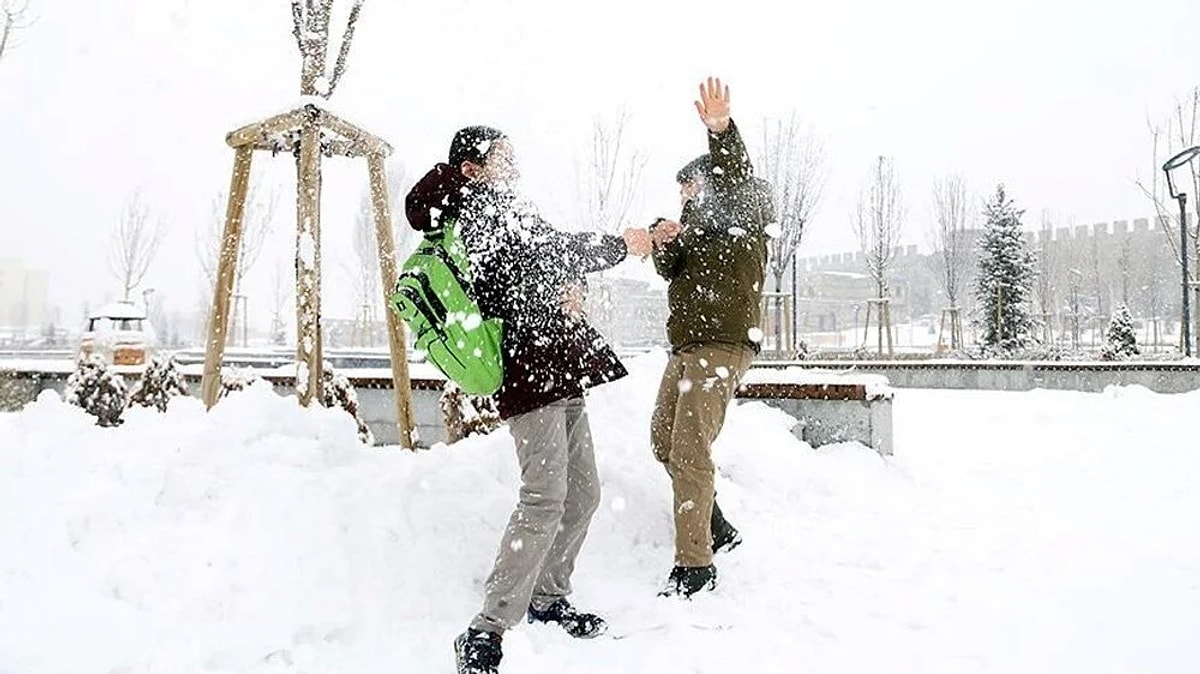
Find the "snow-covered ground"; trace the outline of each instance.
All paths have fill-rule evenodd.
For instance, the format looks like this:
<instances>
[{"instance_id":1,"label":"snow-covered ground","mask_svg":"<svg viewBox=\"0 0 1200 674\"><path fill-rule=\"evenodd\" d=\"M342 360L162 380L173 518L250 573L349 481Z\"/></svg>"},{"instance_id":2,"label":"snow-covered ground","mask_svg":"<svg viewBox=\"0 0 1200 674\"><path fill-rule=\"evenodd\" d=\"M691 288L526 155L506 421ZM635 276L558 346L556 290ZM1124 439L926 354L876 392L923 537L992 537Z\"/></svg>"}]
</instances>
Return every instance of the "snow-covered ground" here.
<instances>
[{"instance_id":1,"label":"snow-covered ground","mask_svg":"<svg viewBox=\"0 0 1200 674\"><path fill-rule=\"evenodd\" d=\"M506 635L503 672L752 673L1200 672L1200 457L1194 431L1200 393L1166 397L1138 389L1113 389L1104 394L896 391L896 458L885 460L858 444L812 450L789 435L790 418L758 402L736 407L717 446L721 504L747 537L744 546L718 561L723 583L716 593L688 603L654 597L671 563L668 480L650 457L646 430L662 353L632 360L633 376L598 392L590 406L605 495L576 573L576 602L605 612L617 633L654 626L619 640L573 641L555 627L524 626ZM101 429L48 394L19 414L0 415L0 670L3 674L226 672L452 672L451 641L478 608L482 584L516 492L516 467L506 431L416 455L357 446L354 425L337 411L305 410L261 387L233 396L206 415L197 400L176 400L166 416L135 409L120 429Z\"/></svg>"}]
</instances>

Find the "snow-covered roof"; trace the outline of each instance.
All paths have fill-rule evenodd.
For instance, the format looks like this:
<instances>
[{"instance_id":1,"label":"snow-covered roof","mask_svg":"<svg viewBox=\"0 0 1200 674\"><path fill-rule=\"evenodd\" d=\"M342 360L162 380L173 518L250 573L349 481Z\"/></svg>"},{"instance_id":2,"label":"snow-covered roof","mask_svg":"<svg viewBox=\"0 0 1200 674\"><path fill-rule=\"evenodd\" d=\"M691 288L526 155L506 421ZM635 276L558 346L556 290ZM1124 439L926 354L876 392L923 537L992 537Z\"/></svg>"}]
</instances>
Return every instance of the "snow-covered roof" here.
<instances>
[{"instance_id":1,"label":"snow-covered roof","mask_svg":"<svg viewBox=\"0 0 1200 674\"><path fill-rule=\"evenodd\" d=\"M105 317L119 319L142 319L146 318L146 314L145 309L128 301L120 301L103 306L103 307L90 313L89 318L100 318Z\"/></svg>"}]
</instances>

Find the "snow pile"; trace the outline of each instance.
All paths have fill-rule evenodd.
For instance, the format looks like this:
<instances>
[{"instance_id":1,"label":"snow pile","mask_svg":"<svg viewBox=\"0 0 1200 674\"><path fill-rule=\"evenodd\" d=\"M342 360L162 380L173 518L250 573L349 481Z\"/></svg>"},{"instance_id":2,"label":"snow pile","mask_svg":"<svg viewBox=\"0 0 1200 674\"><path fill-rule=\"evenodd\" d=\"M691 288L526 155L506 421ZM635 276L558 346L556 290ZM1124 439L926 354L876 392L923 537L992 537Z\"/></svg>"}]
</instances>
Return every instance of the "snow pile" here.
<instances>
[{"instance_id":1,"label":"snow pile","mask_svg":"<svg viewBox=\"0 0 1200 674\"><path fill-rule=\"evenodd\" d=\"M524 625L506 636L503 672L981 672L1192 672L1196 662L1190 639L1200 624L1199 458L1188 438L1187 414L1200 402L1199 395L1162 396L1135 389L1112 389L1102 394L897 391L896 460L886 461L859 444L810 449L790 436L791 418L756 401L732 408L717 450L721 506L747 537L741 549L717 559L723 583L716 593L687 603L653 597L671 564L670 494L666 474L652 459L647 440L650 408L664 359L662 353L630 361L631 377L600 390L589 405L605 495L575 575L577 603L603 611L617 632L646 628L620 640L573 641L556 627ZM206 415L196 399L173 398L165 415L135 407L119 429L99 429L86 414L48 394L19 414L0 415L0 673L60 672L428 673L452 671L451 640L475 613L501 530L516 498L517 469L507 430L422 453L362 447L352 418L340 410L301 408L262 382L231 394Z\"/></svg>"}]
</instances>

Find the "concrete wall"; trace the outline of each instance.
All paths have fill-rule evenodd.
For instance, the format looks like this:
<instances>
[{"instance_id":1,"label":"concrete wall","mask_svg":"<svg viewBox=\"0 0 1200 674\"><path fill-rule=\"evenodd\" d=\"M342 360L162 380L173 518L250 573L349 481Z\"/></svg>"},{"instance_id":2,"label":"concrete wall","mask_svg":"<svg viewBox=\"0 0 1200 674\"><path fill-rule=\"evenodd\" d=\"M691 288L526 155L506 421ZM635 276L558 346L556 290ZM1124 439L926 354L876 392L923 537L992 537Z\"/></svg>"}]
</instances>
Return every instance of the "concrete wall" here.
<instances>
[{"instance_id":1,"label":"concrete wall","mask_svg":"<svg viewBox=\"0 0 1200 674\"><path fill-rule=\"evenodd\" d=\"M1181 393L1200 389L1200 364L1166 363L1076 363L1054 362L1018 363L960 363L882 362L859 361L853 364L856 372L883 375L897 388L957 389L1021 391L1040 389L1071 390L1085 392L1100 392L1109 386L1139 385L1159 393ZM844 362L805 362L791 364L805 367L843 370L851 364Z\"/></svg>"}]
</instances>

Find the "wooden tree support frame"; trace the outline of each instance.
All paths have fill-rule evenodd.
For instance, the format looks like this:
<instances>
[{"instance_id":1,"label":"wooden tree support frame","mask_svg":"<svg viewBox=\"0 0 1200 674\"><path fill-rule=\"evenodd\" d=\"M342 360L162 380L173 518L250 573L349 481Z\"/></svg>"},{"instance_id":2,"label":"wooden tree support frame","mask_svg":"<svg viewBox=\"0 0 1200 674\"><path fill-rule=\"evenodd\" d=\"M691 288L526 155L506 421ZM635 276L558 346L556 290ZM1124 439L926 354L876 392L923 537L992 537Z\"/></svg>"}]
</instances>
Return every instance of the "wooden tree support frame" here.
<instances>
[{"instance_id":1,"label":"wooden tree support frame","mask_svg":"<svg viewBox=\"0 0 1200 674\"><path fill-rule=\"evenodd\" d=\"M796 338L793 330L794 326L792 296L787 292L765 292L762 294L761 313L763 326L771 328L769 335L775 338L774 351L778 358L794 357L796 349Z\"/></svg>"},{"instance_id":2,"label":"wooden tree support frame","mask_svg":"<svg viewBox=\"0 0 1200 674\"><path fill-rule=\"evenodd\" d=\"M225 140L236 152L213 302L208 325L202 393L207 408L215 405L220 393L220 371L225 349L235 265L240 245L253 151L286 152L297 158L297 224L296 247L297 299L297 393L302 406L322 399L323 373L320 288L321 272L320 221L321 157L366 157L382 276L383 304L385 308L396 276L395 248L384 160L393 150L385 141L311 103L305 103L302 107L232 131ZM386 309L400 443L412 450L418 441L413 420L405 328L396 313Z\"/></svg>"},{"instance_id":3,"label":"wooden tree support frame","mask_svg":"<svg viewBox=\"0 0 1200 674\"><path fill-rule=\"evenodd\" d=\"M864 347L868 342L873 308L876 316L878 337L877 354L883 355L884 335L886 333L887 354L890 356L894 355L892 324L890 313L890 298L884 297L882 298L872 298L867 300L867 307L864 326Z\"/></svg>"},{"instance_id":4,"label":"wooden tree support frame","mask_svg":"<svg viewBox=\"0 0 1200 674\"><path fill-rule=\"evenodd\" d=\"M953 352L963 348L965 342L963 336L963 328L960 309L956 305L942 309L936 353L942 354L948 349ZM944 341L949 326L949 345Z\"/></svg>"}]
</instances>

